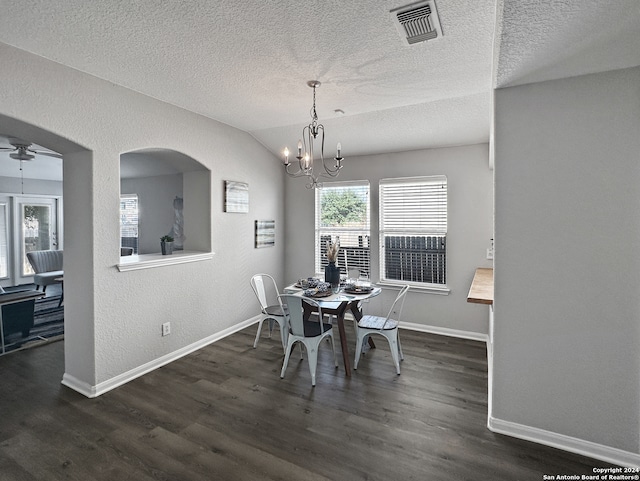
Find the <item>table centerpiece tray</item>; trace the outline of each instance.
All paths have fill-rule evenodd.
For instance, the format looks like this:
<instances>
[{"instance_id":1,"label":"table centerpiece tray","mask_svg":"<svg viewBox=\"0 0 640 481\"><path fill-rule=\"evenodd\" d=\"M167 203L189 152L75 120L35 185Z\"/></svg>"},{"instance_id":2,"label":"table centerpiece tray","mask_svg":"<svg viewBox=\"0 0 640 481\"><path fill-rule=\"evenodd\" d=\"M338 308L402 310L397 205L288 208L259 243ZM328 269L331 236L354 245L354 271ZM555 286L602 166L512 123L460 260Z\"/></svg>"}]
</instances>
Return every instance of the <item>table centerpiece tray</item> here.
<instances>
[{"instance_id":1,"label":"table centerpiece tray","mask_svg":"<svg viewBox=\"0 0 640 481\"><path fill-rule=\"evenodd\" d=\"M320 291L313 289L309 289L304 292L304 296L306 297L315 298L323 298L332 295L332 290Z\"/></svg>"},{"instance_id":2,"label":"table centerpiece tray","mask_svg":"<svg viewBox=\"0 0 640 481\"><path fill-rule=\"evenodd\" d=\"M346 287L344 288L344 292L350 294L367 294L373 291L373 287L369 286L363 286L361 287Z\"/></svg>"}]
</instances>

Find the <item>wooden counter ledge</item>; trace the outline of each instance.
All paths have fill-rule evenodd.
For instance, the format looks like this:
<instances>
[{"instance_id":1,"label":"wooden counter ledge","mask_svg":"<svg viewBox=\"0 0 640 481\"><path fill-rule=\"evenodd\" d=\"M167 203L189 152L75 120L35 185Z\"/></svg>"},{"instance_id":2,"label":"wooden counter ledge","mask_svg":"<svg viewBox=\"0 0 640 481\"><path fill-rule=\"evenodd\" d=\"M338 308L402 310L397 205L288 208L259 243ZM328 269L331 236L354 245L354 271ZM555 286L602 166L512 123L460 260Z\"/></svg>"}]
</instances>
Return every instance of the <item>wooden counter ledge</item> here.
<instances>
[{"instance_id":1,"label":"wooden counter ledge","mask_svg":"<svg viewBox=\"0 0 640 481\"><path fill-rule=\"evenodd\" d=\"M468 294L467 301L471 303L477 303L490 305L493 304L494 291L493 274L493 268L477 268Z\"/></svg>"}]
</instances>

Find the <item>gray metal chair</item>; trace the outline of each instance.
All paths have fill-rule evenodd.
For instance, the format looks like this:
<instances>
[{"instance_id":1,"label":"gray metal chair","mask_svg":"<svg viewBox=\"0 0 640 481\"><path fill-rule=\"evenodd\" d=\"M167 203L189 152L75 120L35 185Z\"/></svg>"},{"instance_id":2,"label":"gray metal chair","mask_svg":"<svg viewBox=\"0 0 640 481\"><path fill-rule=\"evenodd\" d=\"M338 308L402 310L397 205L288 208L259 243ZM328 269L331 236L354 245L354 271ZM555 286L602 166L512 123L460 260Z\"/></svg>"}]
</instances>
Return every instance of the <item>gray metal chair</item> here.
<instances>
[{"instance_id":1,"label":"gray metal chair","mask_svg":"<svg viewBox=\"0 0 640 481\"><path fill-rule=\"evenodd\" d=\"M286 317L288 321L289 334L285 351L285 357L281 373L281 378L284 378L291 352L295 343L299 342L304 346L307 352L309 367L311 376L312 386L316 386L316 373L317 367L318 349L322 341L326 338L330 338L335 367L338 368L332 325L324 322L322 311L319 304L315 301L311 299L303 298L297 295L279 295L280 303L288 305L288 314ZM303 302L308 303L317 313L317 319L311 320L304 320L303 307Z\"/></svg>"},{"instance_id":2,"label":"gray metal chair","mask_svg":"<svg viewBox=\"0 0 640 481\"><path fill-rule=\"evenodd\" d=\"M357 369L359 360L363 352L363 348L365 340L369 336L373 334L377 334L386 338L389 344L392 357L398 375L400 375L400 366L399 362L404 359L399 337L398 328L406 294L409 289L408 284L401 289L393 303L386 317L366 315L358 322L356 330L357 332L356 351L354 365L354 369ZM392 320L391 315L397 313L396 318Z\"/></svg>"},{"instance_id":3,"label":"gray metal chair","mask_svg":"<svg viewBox=\"0 0 640 481\"><path fill-rule=\"evenodd\" d=\"M274 322L278 324L280 329L281 339L283 350L286 346L288 331L286 325L285 315L286 311L286 305L282 306L278 298L279 293L277 285L273 277L267 274L255 274L251 280L251 286L261 306L261 313L256 336L253 347L256 348L260 336L263 323L265 320L269 321L269 337L271 338Z\"/></svg>"}]
</instances>

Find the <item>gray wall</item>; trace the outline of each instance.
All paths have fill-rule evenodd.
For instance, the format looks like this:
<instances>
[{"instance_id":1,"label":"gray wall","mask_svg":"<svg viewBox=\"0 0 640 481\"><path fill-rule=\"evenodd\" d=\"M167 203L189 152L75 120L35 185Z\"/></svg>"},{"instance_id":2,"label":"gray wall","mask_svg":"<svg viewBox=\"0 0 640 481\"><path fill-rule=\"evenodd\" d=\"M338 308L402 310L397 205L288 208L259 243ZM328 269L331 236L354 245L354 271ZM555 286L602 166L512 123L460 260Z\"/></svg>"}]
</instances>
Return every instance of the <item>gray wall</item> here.
<instances>
[{"instance_id":1,"label":"gray wall","mask_svg":"<svg viewBox=\"0 0 640 481\"><path fill-rule=\"evenodd\" d=\"M640 413L640 301L640 67L497 90L495 94L495 303L493 421L520 432L567 443L567 439L576 439L632 453L639 453Z\"/></svg>"},{"instance_id":2,"label":"gray wall","mask_svg":"<svg viewBox=\"0 0 640 481\"><path fill-rule=\"evenodd\" d=\"M63 183L59 181L33 179L25 178L23 187L20 178L8 177L0 177L0 193L20 194L24 188L24 195L34 194L41 195L62 196L63 190Z\"/></svg>"},{"instance_id":3,"label":"gray wall","mask_svg":"<svg viewBox=\"0 0 640 481\"><path fill-rule=\"evenodd\" d=\"M378 244L378 183L381 178L433 175L446 175L448 180L448 223L447 278L451 293L446 296L415 291L409 291L402 320L421 326L426 329L481 338L488 333L488 307L467 303L466 298L476 267L491 267L492 261L486 259L486 251L493 236L493 177L489 165L487 143L471 146L414 151L389 154L347 158L338 180L370 180L371 202L372 281L379 281ZM303 179L286 178L286 236L287 254L285 264L285 281L289 283L314 273L314 192L305 188ZM390 290L371 301L365 309L372 313L382 313L398 291Z\"/></svg>"},{"instance_id":4,"label":"gray wall","mask_svg":"<svg viewBox=\"0 0 640 481\"><path fill-rule=\"evenodd\" d=\"M275 219L277 229L284 224L283 177L278 161L247 133L0 43L0 54L4 67L0 72L0 132L24 138L64 154L65 246L65 383L86 393L112 387L169 360L183 349L226 332L256 314L257 303L249 285L250 276L258 269L283 278L284 244L280 231L276 233L276 246L268 249L254 249L253 228L255 219ZM197 189L209 185L210 216L199 225L207 227L214 255L212 260L125 272L118 271L120 232L119 226L120 154L150 148L167 149L182 153L194 159L211 171L211 182L192 181ZM250 212L246 214L227 214L223 212L223 180L245 181L250 186ZM172 321L172 335L161 337L161 323ZM88 98L92 108L86 109Z\"/></svg>"},{"instance_id":5,"label":"gray wall","mask_svg":"<svg viewBox=\"0 0 640 481\"><path fill-rule=\"evenodd\" d=\"M160 252L160 237L169 234L172 228L174 220L174 213L173 202L176 196L183 197L183 174L177 174L125 179L121 179L121 194L137 194L139 206L139 254L156 253Z\"/></svg>"}]
</instances>

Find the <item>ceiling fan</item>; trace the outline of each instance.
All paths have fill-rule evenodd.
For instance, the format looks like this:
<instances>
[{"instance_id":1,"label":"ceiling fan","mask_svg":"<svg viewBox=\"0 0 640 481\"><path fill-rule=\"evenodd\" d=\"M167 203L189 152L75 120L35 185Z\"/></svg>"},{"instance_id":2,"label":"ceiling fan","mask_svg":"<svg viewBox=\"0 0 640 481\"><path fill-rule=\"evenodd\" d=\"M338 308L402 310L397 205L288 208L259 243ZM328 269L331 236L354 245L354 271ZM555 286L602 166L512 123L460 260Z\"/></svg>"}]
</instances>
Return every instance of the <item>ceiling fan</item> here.
<instances>
[{"instance_id":1,"label":"ceiling fan","mask_svg":"<svg viewBox=\"0 0 640 481\"><path fill-rule=\"evenodd\" d=\"M62 159L61 155L54 152L43 150L35 150L30 147L34 144L17 138L9 137L6 140L11 144L12 147L0 147L0 152L11 152L8 157L21 161L30 161L34 159L36 155L42 155Z\"/></svg>"}]
</instances>

